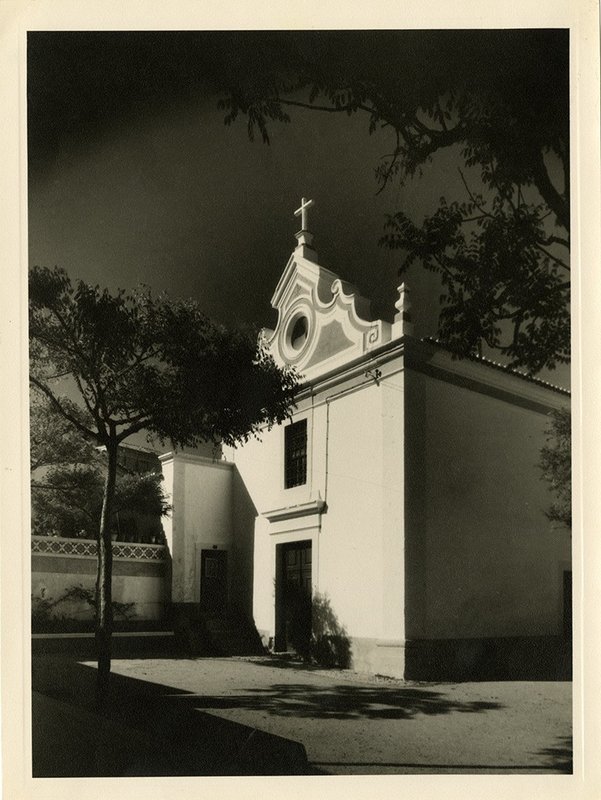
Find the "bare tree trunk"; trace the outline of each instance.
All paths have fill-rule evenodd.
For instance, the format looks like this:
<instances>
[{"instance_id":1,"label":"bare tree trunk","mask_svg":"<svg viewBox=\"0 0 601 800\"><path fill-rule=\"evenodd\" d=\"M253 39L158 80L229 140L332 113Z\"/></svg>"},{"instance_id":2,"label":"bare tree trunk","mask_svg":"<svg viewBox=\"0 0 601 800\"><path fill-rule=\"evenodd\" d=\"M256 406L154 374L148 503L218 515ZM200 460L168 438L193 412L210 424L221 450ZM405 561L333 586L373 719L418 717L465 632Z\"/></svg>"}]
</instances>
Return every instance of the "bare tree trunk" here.
<instances>
[{"instance_id":1,"label":"bare tree trunk","mask_svg":"<svg viewBox=\"0 0 601 800\"><path fill-rule=\"evenodd\" d=\"M96 705L99 709L104 703L109 687L111 663L111 640L113 625L112 594L112 555L111 522L115 491L117 468L117 443L111 443L107 448L108 463L98 540L98 555L96 589L96 608L95 633L98 663L96 691Z\"/></svg>"}]
</instances>

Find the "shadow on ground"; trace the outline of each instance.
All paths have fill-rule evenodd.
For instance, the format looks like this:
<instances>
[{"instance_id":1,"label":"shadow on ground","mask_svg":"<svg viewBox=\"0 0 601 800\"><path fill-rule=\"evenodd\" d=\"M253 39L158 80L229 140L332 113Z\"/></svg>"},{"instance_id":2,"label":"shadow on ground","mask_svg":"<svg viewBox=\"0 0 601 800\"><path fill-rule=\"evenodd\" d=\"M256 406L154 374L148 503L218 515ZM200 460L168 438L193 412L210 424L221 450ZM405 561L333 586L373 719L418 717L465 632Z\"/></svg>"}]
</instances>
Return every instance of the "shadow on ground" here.
<instances>
[{"instance_id":1,"label":"shadow on ground","mask_svg":"<svg viewBox=\"0 0 601 800\"><path fill-rule=\"evenodd\" d=\"M572 737L567 736L558 737L555 745L538 751L537 755L543 756L548 766L553 768L562 773L573 774L573 750Z\"/></svg>"},{"instance_id":2,"label":"shadow on ground","mask_svg":"<svg viewBox=\"0 0 601 800\"><path fill-rule=\"evenodd\" d=\"M500 703L479 701L469 702L454 701L440 692L430 690L382 687L378 686L366 687L344 684L319 687L314 684L296 683L281 683L258 689L254 688L238 694L229 696L193 695L178 695L173 698L178 703L192 703L196 708L211 709L253 709L277 716L301 718L330 719L408 720L419 714L434 715L454 713L479 713L503 708Z\"/></svg>"},{"instance_id":3,"label":"shadow on ground","mask_svg":"<svg viewBox=\"0 0 601 800\"><path fill-rule=\"evenodd\" d=\"M110 776L159 775L232 775L269 774L290 775L327 773L338 765L326 762L309 765L301 745L225 719L211 712L246 709L277 717L346 720L410 720L420 715L481 714L502 709L504 705L497 702L455 700L442 689L385 684L362 685L303 680L284 681L241 689L229 695L199 694L140 679L113 674L108 702L102 714L92 718L96 669L81 663L74 657L46 656L33 659L32 688L52 702L65 704L93 721L85 723L92 739L96 738L95 752L81 756L79 763L64 763L63 771L48 772L45 758L44 727L34 708L34 773L35 777L94 775ZM537 752L540 759L539 769L568 773L572 771L571 737L559 737L555 744ZM284 660L264 659L252 663L273 666L277 664L287 670L305 670L305 665ZM454 771L446 765L379 764L391 768ZM348 763L345 767L358 772L371 765ZM119 734L118 743L126 742L126 748L116 754L115 730ZM489 771L515 770L519 767L488 767ZM475 772L485 765L471 765ZM204 659L192 659L193 663L200 664Z\"/></svg>"},{"instance_id":4,"label":"shadow on ground","mask_svg":"<svg viewBox=\"0 0 601 800\"><path fill-rule=\"evenodd\" d=\"M174 688L112 674L108 696L101 711L94 707L96 669L71 659L56 656L33 660L32 683L34 694L32 725L33 777L85 777L293 775L320 774L322 770L308 765L304 746L300 743L203 712L193 696L184 692L174 695ZM176 702L180 697L187 699L187 703Z\"/></svg>"},{"instance_id":5,"label":"shadow on ground","mask_svg":"<svg viewBox=\"0 0 601 800\"><path fill-rule=\"evenodd\" d=\"M454 700L440 690L383 685L328 684L310 683L275 683L260 688L252 687L230 695L195 694L172 687L114 674L111 678L112 700L145 697L152 698L153 704L160 699L181 710L184 706L200 710L247 709L262 711L275 716L332 719L408 720L419 714L436 715L455 713L480 713L502 709L503 705L497 702ZM70 701L74 698L91 706L94 694L95 669L81 664L74 660L46 658L34 666L33 687L50 695Z\"/></svg>"}]
</instances>

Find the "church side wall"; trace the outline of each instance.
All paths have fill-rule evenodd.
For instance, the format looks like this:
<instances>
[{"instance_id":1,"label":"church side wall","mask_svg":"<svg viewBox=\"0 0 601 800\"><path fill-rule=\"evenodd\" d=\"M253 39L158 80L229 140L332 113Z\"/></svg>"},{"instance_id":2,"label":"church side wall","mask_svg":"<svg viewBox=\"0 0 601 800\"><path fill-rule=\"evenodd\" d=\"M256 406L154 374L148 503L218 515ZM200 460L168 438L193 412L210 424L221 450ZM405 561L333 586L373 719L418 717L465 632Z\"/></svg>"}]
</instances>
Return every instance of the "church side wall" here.
<instances>
[{"instance_id":1,"label":"church side wall","mask_svg":"<svg viewBox=\"0 0 601 800\"><path fill-rule=\"evenodd\" d=\"M257 512L251 497L235 465L232 472L232 489L233 503L231 548L232 554L232 562L230 596L234 605L244 614L245 618L249 620L253 620L253 577L254 556L255 524Z\"/></svg>"},{"instance_id":2,"label":"church side wall","mask_svg":"<svg viewBox=\"0 0 601 800\"><path fill-rule=\"evenodd\" d=\"M553 500L537 466L548 418L545 413L410 370L407 382L406 434L407 438L407 639L417 641L487 641L489 650L495 650L494 640L537 641L536 646L544 649L549 638L560 639L563 632L563 573L570 570L570 534L547 520L545 511ZM481 661L482 651L470 646L457 657L468 665Z\"/></svg>"},{"instance_id":3,"label":"church side wall","mask_svg":"<svg viewBox=\"0 0 601 800\"><path fill-rule=\"evenodd\" d=\"M265 646L272 644L275 632L275 544L269 530L270 523L265 517L259 516L256 520L254 529L253 588L253 616L255 625L261 636Z\"/></svg>"},{"instance_id":4,"label":"church side wall","mask_svg":"<svg viewBox=\"0 0 601 800\"><path fill-rule=\"evenodd\" d=\"M340 623L352 637L373 638L382 636L383 599L381 581L383 566L382 515L382 459L383 455L381 389L372 382L356 392L335 398L319 407L322 449L321 460L325 474L325 442L327 435L327 487L324 473L323 482L327 511L322 518L322 529L319 544L319 592L327 596Z\"/></svg>"},{"instance_id":5,"label":"church side wall","mask_svg":"<svg viewBox=\"0 0 601 800\"><path fill-rule=\"evenodd\" d=\"M384 369L385 374L377 383L372 379L359 390L331 401L329 414L327 502L329 510L323 517L319 556L320 570L320 591L326 592L339 619L351 639L352 664L357 669L402 676L404 667L403 437L403 375L398 364L390 363Z\"/></svg>"},{"instance_id":6,"label":"church side wall","mask_svg":"<svg viewBox=\"0 0 601 800\"><path fill-rule=\"evenodd\" d=\"M243 446L227 452L227 458L234 464L234 495L237 509L234 515L235 537L245 543L238 545L248 553L252 544L251 562L246 577L249 581L245 590L252 601L252 613L255 625L266 645L274 633L274 601L275 559L272 538L269 534L269 523L260 513L276 506L283 481L279 473L283 468L280 447L283 429L277 427L269 431L263 431L260 441L253 439Z\"/></svg>"},{"instance_id":7,"label":"church side wall","mask_svg":"<svg viewBox=\"0 0 601 800\"><path fill-rule=\"evenodd\" d=\"M379 659L383 661L376 671L385 674L403 676L405 667L405 605L406 601L405 570L405 524L404 520L405 506L404 413L405 372L397 361L381 384L383 453L382 464L383 570L383 628L378 646Z\"/></svg>"},{"instance_id":8,"label":"church side wall","mask_svg":"<svg viewBox=\"0 0 601 800\"><path fill-rule=\"evenodd\" d=\"M308 457L307 484L284 490L284 425L263 434L259 443L253 441L228 455L234 462L240 490L258 513L254 533L254 620L266 643L275 636L276 546L297 541L311 540L313 595L338 631L350 639L354 667L402 675L402 646L404 642L403 495L403 399L401 371L377 383L363 376L300 403L293 420L308 418ZM293 508L318 499L325 501L327 509L320 515L314 512L270 522L265 515L276 509Z\"/></svg>"}]
</instances>

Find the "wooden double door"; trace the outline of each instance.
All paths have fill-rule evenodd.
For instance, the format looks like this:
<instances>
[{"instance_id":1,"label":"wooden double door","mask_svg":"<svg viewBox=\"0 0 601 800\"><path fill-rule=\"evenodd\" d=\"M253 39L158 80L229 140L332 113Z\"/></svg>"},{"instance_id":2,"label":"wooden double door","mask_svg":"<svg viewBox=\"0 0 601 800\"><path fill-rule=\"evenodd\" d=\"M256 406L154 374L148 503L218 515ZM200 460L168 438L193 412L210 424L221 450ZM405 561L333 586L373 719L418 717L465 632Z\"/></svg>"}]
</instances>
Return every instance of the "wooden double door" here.
<instances>
[{"instance_id":1,"label":"wooden double door","mask_svg":"<svg viewBox=\"0 0 601 800\"><path fill-rule=\"evenodd\" d=\"M278 545L276 549L276 626L275 649L279 651L294 651L302 655L308 654L312 624L312 541L301 541Z\"/></svg>"}]
</instances>

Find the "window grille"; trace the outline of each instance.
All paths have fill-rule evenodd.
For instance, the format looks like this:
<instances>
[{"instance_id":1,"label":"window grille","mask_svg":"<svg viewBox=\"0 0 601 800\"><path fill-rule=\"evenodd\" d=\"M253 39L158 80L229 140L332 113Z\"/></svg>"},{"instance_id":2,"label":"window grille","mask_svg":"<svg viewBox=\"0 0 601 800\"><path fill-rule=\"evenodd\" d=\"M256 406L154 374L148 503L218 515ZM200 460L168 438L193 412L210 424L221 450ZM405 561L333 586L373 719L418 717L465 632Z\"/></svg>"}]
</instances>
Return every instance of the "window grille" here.
<instances>
[{"instance_id":1,"label":"window grille","mask_svg":"<svg viewBox=\"0 0 601 800\"><path fill-rule=\"evenodd\" d=\"M285 488L291 488L306 483L307 469L307 420L305 419L292 423L285 428Z\"/></svg>"}]
</instances>

